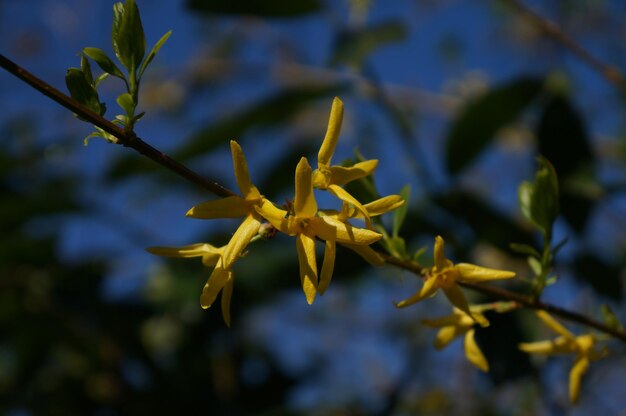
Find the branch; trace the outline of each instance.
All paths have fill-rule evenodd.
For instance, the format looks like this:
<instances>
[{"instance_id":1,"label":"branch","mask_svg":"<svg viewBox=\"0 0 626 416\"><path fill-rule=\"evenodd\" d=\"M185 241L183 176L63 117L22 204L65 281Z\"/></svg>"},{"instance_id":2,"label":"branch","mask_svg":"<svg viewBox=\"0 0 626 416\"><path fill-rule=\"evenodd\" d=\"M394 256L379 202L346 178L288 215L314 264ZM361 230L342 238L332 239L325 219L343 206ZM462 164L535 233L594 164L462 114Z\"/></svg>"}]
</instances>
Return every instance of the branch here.
<instances>
[{"instance_id":1,"label":"branch","mask_svg":"<svg viewBox=\"0 0 626 416\"><path fill-rule=\"evenodd\" d=\"M118 138L123 146L131 148L135 150L188 180L208 190L217 196L226 197L235 194L213 181L205 179L195 172L158 150L143 141L132 132L124 130L83 106L68 96L28 72L7 58L0 54L0 65L9 72L71 111ZM527 296L496 287L473 283L459 283L464 287L490 295L502 300L514 301L528 308L544 310L565 319L589 326L611 335L622 341L626 342L626 332L611 328L599 322L577 313L549 304L538 301ZM394 257L384 253L379 253L387 263L422 276L423 268L414 262Z\"/></svg>"},{"instance_id":2,"label":"branch","mask_svg":"<svg viewBox=\"0 0 626 416\"><path fill-rule=\"evenodd\" d=\"M621 91L626 93L626 79L619 69L614 66L604 63L595 57L578 43L567 35L553 22L531 10L519 0L504 0L520 14L535 24L546 36L550 37L570 51L596 71L610 83L618 87Z\"/></svg>"},{"instance_id":3,"label":"branch","mask_svg":"<svg viewBox=\"0 0 626 416\"><path fill-rule=\"evenodd\" d=\"M27 71L0 53L0 66L32 87L82 118L116 137L121 145L132 148L152 160L190 181L220 197L233 196L233 192L214 181L203 177L142 140L134 132L125 130L85 107L73 99Z\"/></svg>"}]
</instances>

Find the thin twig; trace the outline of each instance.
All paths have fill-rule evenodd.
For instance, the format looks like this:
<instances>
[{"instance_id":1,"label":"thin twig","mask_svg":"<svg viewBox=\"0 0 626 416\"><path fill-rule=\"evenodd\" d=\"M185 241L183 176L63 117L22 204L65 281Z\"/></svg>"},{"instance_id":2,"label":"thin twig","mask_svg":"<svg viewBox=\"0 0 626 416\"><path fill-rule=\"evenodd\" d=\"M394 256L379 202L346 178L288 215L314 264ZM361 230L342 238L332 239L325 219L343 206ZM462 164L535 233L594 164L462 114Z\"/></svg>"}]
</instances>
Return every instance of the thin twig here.
<instances>
[{"instance_id":1,"label":"thin twig","mask_svg":"<svg viewBox=\"0 0 626 416\"><path fill-rule=\"evenodd\" d=\"M5 69L31 86L81 117L117 137L122 145L132 148L142 154L181 176L219 196L225 197L233 195L233 192L213 181L207 180L185 166L144 142L133 133L124 130L86 108L74 100L28 72L19 66L0 54L0 65ZM502 300L514 301L529 308L544 310L568 320L577 322L599 330L626 342L626 332L611 328L599 322L577 313L549 304L538 301L526 296L500 288L474 283L459 283L464 287L490 295ZM379 253L387 263L422 276L423 268L414 262L397 258L383 253Z\"/></svg>"},{"instance_id":2,"label":"thin twig","mask_svg":"<svg viewBox=\"0 0 626 416\"><path fill-rule=\"evenodd\" d=\"M519 13L534 23L546 35L552 38L566 48L596 71L610 83L618 87L621 91L626 93L626 79L620 70L614 66L605 63L594 56L573 39L567 35L553 22L535 12L529 8L519 0L504 0Z\"/></svg>"},{"instance_id":3,"label":"thin twig","mask_svg":"<svg viewBox=\"0 0 626 416\"><path fill-rule=\"evenodd\" d=\"M206 179L169 156L153 147L138 137L134 132L125 130L85 107L78 102L27 71L0 53L0 65L9 72L22 80L40 92L76 114L82 118L116 137L121 145L132 148L152 160L192 182L208 190L217 196L225 197L234 195L233 192L212 180Z\"/></svg>"}]
</instances>

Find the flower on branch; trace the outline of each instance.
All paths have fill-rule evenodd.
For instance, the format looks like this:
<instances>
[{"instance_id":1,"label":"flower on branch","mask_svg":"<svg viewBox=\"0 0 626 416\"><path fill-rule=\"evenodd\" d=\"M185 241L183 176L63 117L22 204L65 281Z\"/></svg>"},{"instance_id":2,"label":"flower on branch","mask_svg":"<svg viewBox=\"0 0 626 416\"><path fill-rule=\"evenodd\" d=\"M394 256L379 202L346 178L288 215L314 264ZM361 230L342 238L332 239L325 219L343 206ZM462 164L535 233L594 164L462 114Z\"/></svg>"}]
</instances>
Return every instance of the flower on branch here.
<instances>
[{"instance_id":1,"label":"flower on branch","mask_svg":"<svg viewBox=\"0 0 626 416\"><path fill-rule=\"evenodd\" d=\"M445 257L444 248L444 239L438 235L435 240L434 249L434 266L428 271L421 289L414 295L409 298L397 303L396 307L405 307L423 300L436 294L436 292L441 288L451 304L472 317L478 322L477 318L472 313L463 292L456 282L479 282L511 278L515 276L515 272L487 268L471 264L465 263L454 264Z\"/></svg>"},{"instance_id":2,"label":"flower on branch","mask_svg":"<svg viewBox=\"0 0 626 416\"><path fill-rule=\"evenodd\" d=\"M572 403L576 404L579 398L581 381L589 366L590 362L598 360L606 356L608 352L607 348L599 349L595 348L597 340L595 335L591 333L576 336L568 330L545 311L537 311L536 314L548 327L560 336L554 339L528 343L519 343L520 350L532 354L554 355L571 354L575 356L573 365L570 371L569 378L569 398Z\"/></svg>"},{"instance_id":3,"label":"flower on branch","mask_svg":"<svg viewBox=\"0 0 626 416\"><path fill-rule=\"evenodd\" d=\"M481 326L486 327L489 323L480 312L472 311L472 316L457 308L453 308L453 314L448 316L435 319L423 319L421 324L434 328L440 328L433 344L437 350L441 350L456 338L465 335L464 340L465 355L470 362L481 370L486 372L490 369L487 361L474 339L476 322L479 322Z\"/></svg>"}]
</instances>

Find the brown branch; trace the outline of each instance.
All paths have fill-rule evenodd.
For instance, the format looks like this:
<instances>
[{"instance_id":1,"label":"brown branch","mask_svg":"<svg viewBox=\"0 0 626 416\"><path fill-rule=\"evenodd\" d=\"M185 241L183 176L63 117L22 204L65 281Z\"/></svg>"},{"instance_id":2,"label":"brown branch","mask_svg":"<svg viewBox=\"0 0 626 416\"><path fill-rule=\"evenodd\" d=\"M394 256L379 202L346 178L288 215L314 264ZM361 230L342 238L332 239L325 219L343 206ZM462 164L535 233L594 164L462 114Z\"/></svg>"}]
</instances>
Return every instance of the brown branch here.
<instances>
[{"instance_id":1,"label":"brown branch","mask_svg":"<svg viewBox=\"0 0 626 416\"><path fill-rule=\"evenodd\" d=\"M34 88L76 114L118 138L121 144L135 150L181 176L219 196L225 197L233 195L233 192L210 180L205 179L195 172L158 150L143 141L132 132L126 131L86 108L68 96L41 80L0 54L0 65L5 69ZM521 294L492 286L474 283L460 283L461 286L490 295L502 300L513 301L529 308L544 310L565 319L589 326L606 333L626 342L626 332L615 329L582 315L550 304L544 303ZM422 276L424 269L415 262L401 259L383 253L379 253L387 263Z\"/></svg>"},{"instance_id":2,"label":"brown branch","mask_svg":"<svg viewBox=\"0 0 626 416\"><path fill-rule=\"evenodd\" d=\"M597 58L566 34L553 22L535 12L522 3L520 0L504 0L520 14L532 22L547 36L553 39L571 52L587 64L596 71L610 83L618 87L621 91L626 93L626 79L620 70L614 66L605 63Z\"/></svg>"},{"instance_id":3,"label":"brown branch","mask_svg":"<svg viewBox=\"0 0 626 416\"><path fill-rule=\"evenodd\" d=\"M233 196L233 192L212 180L206 179L169 156L146 143L133 132L125 130L85 107L78 102L27 71L0 53L0 65L9 72L40 92L87 121L116 137L121 145L132 148L152 160L190 181L220 197Z\"/></svg>"}]
</instances>

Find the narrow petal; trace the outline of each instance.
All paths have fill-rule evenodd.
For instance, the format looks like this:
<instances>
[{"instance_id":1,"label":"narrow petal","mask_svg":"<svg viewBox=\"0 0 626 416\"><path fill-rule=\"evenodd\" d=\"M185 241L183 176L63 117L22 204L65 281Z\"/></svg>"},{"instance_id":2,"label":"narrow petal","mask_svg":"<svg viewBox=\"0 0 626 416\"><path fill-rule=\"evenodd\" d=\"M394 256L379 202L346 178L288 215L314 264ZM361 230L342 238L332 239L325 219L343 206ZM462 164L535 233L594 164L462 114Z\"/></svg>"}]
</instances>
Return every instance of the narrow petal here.
<instances>
[{"instance_id":1,"label":"narrow petal","mask_svg":"<svg viewBox=\"0 0 626 416\"><path fill-rule=\"evenodd\" d=\"M542 310L538 310L540 311L536 311L536 315L551 329L563 337L573 342L575 342L576 337L573 334L546 312Z\"/></svg>"},{"instance_id":2,"label":"narrow petal","mask_svg":"<svg viewBox=\"0 0 626 416\"><path fill-rule=\"evenodd\" d=\"M579 356L576 360L570 372L570 378L569 391L570 401L575 405L578 401L580 393L580 389L582 378L586 372L588 368L589 364L589 359L585 356Z\"/></svg>"},{"instance_id":3,"label":"narrow petal","mask_svg":"<svg viewBox=\"0 0 626 416\"><path fill-rule=\"evenodd\" d=\"M430 278L426 279L421 289L416 294L411 297L400 302L396 303L396 307L400 308L404 307L409 306L433 295L437 292L438 288L436 284L436 279Z\"/></svg>"},{"instance_id":4,"label":"narrow petal","mask_svg":"<svg viewBox=\"0 0 626 416\"><path fill-rule=\"evenodd\" d=\"M230 278L232 278L232 272L229 271L223 268L220 261L213 271L203 289L201 296L201 306L205 309L210 307L215 300L219 292Z\"/></svg>"},{"instance_id":5,"label":"narrow petal","mask_svg":"<svg viewBox=\"0 0 626 416\"><path fill-rule=\"evenodd\" d=\"M356 253L360 256L366 261L370 264L374 266L381 266L385 264L384 258L368 245L358 245L342 243L342 245L348 248Z\"/></svg>"},{"instance_id":6,"label":"narrow petal","mask_svg":"<svg viewBox=\"0 0 626 416\"><path fill-rule=\"evenodd\" d=\"M352 166L346 167L335 165L330 167L331 173L331 183L342 186L357 179L371 175L376 169L378 162L376 159L372 159L356 163Z\"/></svg>"},{"instance_id":7,"label":"narrow petal","mask_svg":"<svg viewBox=\"0 0 626 416\"><path fill-rule=\"evenodd\" d=\"M336 245L335 241L329 240L325 240L325 247L324 256L318 289L318 293L321 295L325 292L330 283L332 277L334 266L336 254Z\"/></svg>"},{"instance_id":8,"label":"narrow petal","mask_svg":"<svg viewBox=\"0 0 626 416\"><path fill-rule=\"evenodd\" d=\"M435 238L434 253L434 265L436 271L440 271L448 267L448 261L445 257L445 249L444 251L445 244L443 239L440 235Z\"/></svg>"},{"instance_id":9,"label":"narrow petal","mask_svg":"<svg viewBox=\"0 0 626 416\"><path fill-rule=\"evenodd\" d=\"M230 307L231 301L234 285L234 279L231 277L226 283L222 291L221 298L221 308L223 319L227 327L231 328L231 320Z\"/></svg>"},{"instance_id":10,"label":"narrow petal","mask_svg":"<svg viewBox=\"0 0 626 416\"><path fill-rule=\"evenodd\" d=\"M449 288L444 288L444 292L449 301L456 307L474 319L474 317L470 311L469 306L462 290L457 284L453 283Z\"/></svg>"},{"instance_id":11,"label":"narrow petal","mask_svg":"<svg viewBox=\"0 0 626 416\"><path fill-rule=\"evenodd\" d=\"M345 223L331 217L324 216L309 219L309 225L316 235L325 240L335 240L340 243L344 244L367 245L371 244L382 238L382 235L374 231L362 228L354 227L348 223Z\"/></svg>"},{"instance_id":12,"label":"narrow petal","mask_svg":"<svg viewBox=\"0 0 626 416\"><path fill-rule=\"evenodd\" d=\"M261 223L257 215L251 213L245 218L231 238L224 251L223 262L223 267L230 270L234 262L236 261L247 246L252 238L258 233Z\"/></svg>"},{"instance_id":13,"label":"narrow petal","mask_svg":"<svg viewBox=\"0 0 626 416\"><path fill-rule=\"evenodd\" d=\"M191 208L186 214L188 217L204 219L227 218L235 218L247 215L251 209L244 199L238 196L231 196L229 197L223 198L202 203Z\"/></svg>"},{"instance_id":14,"label":"narrow petal","mask_svg":"<svg viewBox=\"0 0 626 416\"><path fill-rule=\"evenodd\" d=\"M487 361L482 352L475 341L474 335L476 330L470 329L467 333L465 337L464 343L466 358L473 364L481 370L485 372L489 372L489 366Z\"/></svg>"},{"instance_id":15,"label":"narrow petal","mask_svg":"<svg viewBox=\"0 0 626 416\"><path fill-rule=\"evenodd\" d=\"M317 270L315 250L315 240L312 238L304 234L298 234L296 238L296 245L297 249L300 272L301 283L308 303L312 305L317 291Z\"/></svg>"},{"instance_id":16,"label":"narrow petal","mask_svg":"<svg viewBox=\"0 0 626 416\"><path fill-rule=\"evenodd\" d=\"M433 344L436 349L440 350L444 348L451 342L456 338L461 335L468 330L454 326L445 326L440 329L437 334Z\"/></svg>"},{"instance_id":17,"label":"narrow petal","mask_svg":"<svg viewBox=\"0 0 626 416\"><path fill-rule=\"evenodd\" d=\"M341 187L337 185L332 184L328 187L328 191L336 197L345 202L353 205L361 214L365 220L367 228L372 228L371 220L369 215L367 211L360 202Z\"/></svg>"},{"instance_id":18,"label":"narrow petal","mask_svg":"<svg viewBox=\"0 0 626 416\"><path fill-rule=\"evenodd\" d=\"M272 224L275 228L284 233L290 235L295 235L295 231L293 225L293 217L289 216L287 211L276 207L271 201L265 199L261 205L255 207L256 212Z\"/></svg>"},{"instance_id":19,"label":"narrow petal","mask_svg":"<svg viewBox=\"0 0 626 416\"><path fill-rule=\"evenodd\" d=\"M440 328L448 326L460 326L461 318L462 320L462 315L456 314L446 316L442 317L433 319L422 319L420 322L424 325L433 328Z\"/></svg>"},{"instance_id":20,"label":"narrow petal","mask_svg":"<svg viewBox=\"0 0 626 416\"><path fill-rule=\"evenodd\" d=\"M318 154L318 164L325 165L329 165L335 149L339 136L343 118L343 103L339 98L335 97L333 101L330 115L326 134Z\"/></svg>"},{"instance_id":21,"label":"narrow petal","mask_svg":"<svg viewBox=\"0 0 626 416\"><path fill-rule=\"evenodd\" d=\"M306 158L302 157L296 168L295 181L295 191L294 206L295 216L305 218L314 217L317 213L317 204L314 196L312 184L312 170Z\"/></svg>"},{"instance_id":22,"label":"narrow petal","mask_svg":"<svg viewBox=\"0 0 626 416\"><path fill-rule=\"evenodd\" d=\"M573 352L572 343L563 337L559 337L553 340L547 340L528 343L522 343L518 344L518 348L523 351L530 354L539 354L548 355L567 354Z\"/></svg>"},{"instance_id":23,"label":"narrow petal","mask_svg":"<svg viewBox=\"0 0 626 416\"><path fill-rule=\"evenodd\" d=\"M405 202L400 195L390 195L363 205L371 217L378 216L402 206Z\"/></svg>"},{"instance_id":24,"label":"narrow petal","mask_svg":"<svg viewBox=\"0 0 626 416\"><path fill-rule=\"evenodd\" d=\"M239 188L244 198L251 199L260 198L260 194L257 188L251 182L246 159L240 146L235 140L231 140L230 144L236 180Z\"/></svg>"},{"instance_id":25,"label":"narrow petal","mask_svg":"<svg viewBox=\"0 0 626 416\"><path fill-rule=\"evenodd\" d=\"M506 279L515 277L515 273L513 272L503 270L493 269L482 267L472 264L464 263L460 263L453 266L461 273L461 281L477 282L493 280Z\"/></svg>"},{"instance_id":26,"label":"narrow petal","mask_svg":"<svg viewBox=\"0 0 626 416\"><path fill-rule=\"evenodd\" d=\"M146 249L150 253L161 256L170 257L190 258L195 257L202 257L203 264L207 266L215 266L223 251L223 247L218 248L206 243L199 243L178 247L150 247Z\"/></svg>"}]
</instances>

